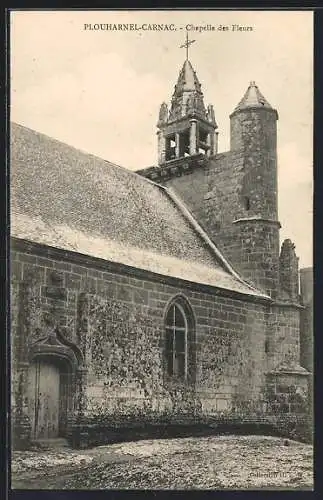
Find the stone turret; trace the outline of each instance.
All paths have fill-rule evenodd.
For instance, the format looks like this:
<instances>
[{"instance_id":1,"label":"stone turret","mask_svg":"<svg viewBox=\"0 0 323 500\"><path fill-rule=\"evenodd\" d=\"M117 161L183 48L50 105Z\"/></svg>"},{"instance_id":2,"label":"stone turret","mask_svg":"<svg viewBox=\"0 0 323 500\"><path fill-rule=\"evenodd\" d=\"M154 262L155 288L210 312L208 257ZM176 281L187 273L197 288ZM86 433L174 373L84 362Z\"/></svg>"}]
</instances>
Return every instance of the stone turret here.
<instances>
[{"instance_id":1,"label":"stone turret","mask_svg":"<svg viewBox=\"0 0 323 500\"><path fill-rule=\"evenodd\" d=\"M253 80L244 95L230 116L231 130L231 152L241 157L241 176L239 182L240 215L238 219L232 222L235 227L234 236L236 251L231 251L231 257L244 276L273 297L277 296L279 285L279 234L280 224L278 220L277 197L277 125L278 113L269 103L262 94Z\"/></svg>"},{"instance_id":2,"label":"stone turret","mask_svg":"<svg viewBox=\"0 0 323 500\"><path fill-rule=\"evenodd\" d=\"M244 156L244 169L246 173L242 187L242 202L246 207L248 214L276 221L278 216L277 199L277 126L278 114L264 97L253 80L243 97L230 116L231 134L231 151L238 151Z\"/></svg>"}]
</instances>

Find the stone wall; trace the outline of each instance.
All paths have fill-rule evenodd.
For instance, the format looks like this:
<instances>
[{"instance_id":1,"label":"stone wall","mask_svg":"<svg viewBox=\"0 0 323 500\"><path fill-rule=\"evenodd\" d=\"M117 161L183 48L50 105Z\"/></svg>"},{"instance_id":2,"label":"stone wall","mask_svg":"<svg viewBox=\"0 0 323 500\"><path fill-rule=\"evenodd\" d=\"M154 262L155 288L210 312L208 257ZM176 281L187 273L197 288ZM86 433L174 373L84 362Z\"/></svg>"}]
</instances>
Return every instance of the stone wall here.
<instances>
[{"instance_id":1,"label":"stone wall","mask_svg":"<svg viewBox=\"0 0 323 500\"><path fill-rule=\"evenodd\" d=\"M273 304L268 311L267 322L267 344L266 348L267 352L268 370L278 370L282 367L291 367L300 366L300 307L296 305L286 304Z\"/></svg>"},{"instance_id":2,"label":"stone wall","mask_svg":"<svg viewBox=\"0 0 323 500\"><path fill-rule=\"evenodd\" d=\"M214 289L205 294L186 287L170 286L165 283L141 279L131 276L90 267L88 262L81 265L14 251L12 255L13 291L13 314L20 310L19 299L14 293L18 286L29 290L24 299L24 321L19 330L13 321L13 336L14 342L21 338L22 330L30 343L42 335L46 316L54 316L60 329L68 340L76 343L82 351L88 371L88 404L95 406L103 402L112 408L122 402L155 405L172 403L163 388L163 354L164 316L168 302L178 294L185 296L192 308L195 320L196 338L196 385L203 393L206 399L209 390L214 400L214 393L221 395L221 399L231 400L233 388L240 384L245 387L250 385L250 368L258 361L254 375L257 385L252 384L252 391L260 391L261 377L255 376L262 370L264 347L264 314L262 305L227 296L218 295ZM25 346L20 343L21 352L26 353ZM214 404L213 411L218 407Z\"/></svg>"},{"instance_id":3,"label":"stone wall","mask_svg":"<svg viewBox=\"0 0 323 500\"><path fill-rule=\"evenodd\" d=\"M259 289L265 292L273 298L277 298L279 291L279 268L278 264L279 242L279 224L271 221L250 219L239 219L234 222L227 232L226 241L226 250L231 262L236 263L235 267L247 281L254 284Z\"/></svg>"},{"instance_id":4,"label":"stone wall","mask_svg":"<svg viewBox=\"0 0 323 500\"><path fill-rule=\"evenodd\" d=\"M226 232L232 221L244 216L244 206L242 197L240 197L240 187L243 176L243 157L241 153L233 153L229 152L220 154L213 158L209 159L200 165L196 165L185 174L180 176L173 176L163 183L175 190L196 219L223 252L227 246L226 237ZM183 159L183 163L188 160Z\"/></svg>"},{"instance_id":5,"label":"stone wall","mask_svg":"<svg viewBox=\"0 0 323 500\"><path fill-rule=\"evenodd\" d=\"M43 336L49 318L58 328L63 338L80 348L87 372L82 382L85 390L82 406L82 418L97 419L111 414L115 420L121 415L131 419L140 414L169 415L181 414L189 417L208 415L246 415L262 411L266 401L267 339L268 305L235 294L155 275L129 268L113 265L103 261L38 245L33 245L15 240L12 250L11 270L12 274L12 309L13 383L12 392L14 411L25 412L24 387L28 370L28 347ZM188 382L170 380L165 374L165 340L164 317L170 300L179 295L185 298L190 306L195 326L190 358L194 375ZM74 407L76 411L80 400L76 399Z\"/></svg>"},{"instance_id":6,"label":"stone wall","mask_svg":"<svg viewBox=\"0 0 323 500\"><path fill-rule=\"evenodd\" d=\"M300 270L300 284L301 298L304 308L301 314L301 336L300 340L301 344L301 364L312 373L314 372L314 351L313 349L314 335L313 331L314 327L314 310L313 306L314 302L313 295L313 268L305 268Z\"/></svg>"},{"instance_id":7,"label":"stone wall","mask_svg":"<svg viewBox=\"0 0 323 500\"><path fill-rule=\"evenodd\" d=\"M279 284L279 234L280 224L275 220L268 220L256 217L254 211L246 205L246 198L244 188L245 176L244 157L241 152L234 152L220 155L203 166L196 168L189 174L167 180L164 184L175 190L198 221L232 265L244 278L269 294L274 298L277 296Z\"/></svg>"},{"instance_id":8,"label":"stone wall","mask_svg":"<svg viewBox=\"0 0 323 500\"><path fill-rule=\"evenodd\" d=\"M202 164L189 169L187 175L169 177L164 183L175 190L198 221L232 265L246 279L275 298L278 294L279 284L279 225L277 210L277 176L276 125L277 114L274 110L256 109L248 109L231 115L231 150L225 153L221 153L209 159ZM188 161L185 157L182 161L183 165Z\"/></svg>"},{"instance_id":9,"label":"stone wall","mask_svg":"<svg viewBox=\"0 0 323 500\"><path fill-rule=\"evenodd\" d=\"M274 414L306 414L308 411L308 378L306 374L293 372L283 371L277 372L268 373L267 378L267 402L269 413Z\"/></svg>"}]
</instances>

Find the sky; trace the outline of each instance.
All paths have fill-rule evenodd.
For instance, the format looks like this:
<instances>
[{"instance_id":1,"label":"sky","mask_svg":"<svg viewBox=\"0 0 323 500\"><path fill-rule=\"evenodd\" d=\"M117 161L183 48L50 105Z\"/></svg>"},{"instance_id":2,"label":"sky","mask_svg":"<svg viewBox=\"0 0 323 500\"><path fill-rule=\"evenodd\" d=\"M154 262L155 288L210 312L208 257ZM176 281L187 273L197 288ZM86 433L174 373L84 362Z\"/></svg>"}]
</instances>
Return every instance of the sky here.
<instances>
[{"instance_id":1,"label":"sky","mask_svg":"<svg viewBox=\"0 0 323 500\"><path fill-rule=\"evenodd\" d=\"M219 153L230 149L230 114L245 92L250 82L254 80L265 97L278 112L278 151L279 219L282 225L281 239L290 238L296 245L296 252L300 259L300 267L312 266L313 113L313 13L303 11L132 11L16 11L11 13L11 120L53 137L66 143L132 170L144 168L157 163L157 145L156 126L160 104L164 101L169 102L180 70L185 59L185 51L179 47L184 43L187 29L190 38L195 40L190 49L189 57L201 83L205 104L213 104L219 129ZM129 31L94 29L95 24L173 25L174 31L150 31L146 29ZM253 28L252 30L232 31L232 24ZM229 30L218 30L222 26L228 26Z\"/></svg>"}]
</instances>

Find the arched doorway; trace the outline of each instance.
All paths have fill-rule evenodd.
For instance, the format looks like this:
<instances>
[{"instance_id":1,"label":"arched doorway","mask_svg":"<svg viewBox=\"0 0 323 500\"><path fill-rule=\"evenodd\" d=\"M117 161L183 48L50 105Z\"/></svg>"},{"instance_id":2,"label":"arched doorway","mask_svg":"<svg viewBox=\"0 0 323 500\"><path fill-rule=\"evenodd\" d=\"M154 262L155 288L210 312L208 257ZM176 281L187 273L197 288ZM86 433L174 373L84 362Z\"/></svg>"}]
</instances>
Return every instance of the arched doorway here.
<instances>
[{"instance_id":1,"label":"arched doorway","mask_svg":"<svg viewBox=\"0 0 323 500\"><path fill-rule=\"evenodd\" d=\"M69 415L74 412L77 395L77 387L76 378L82 365L81 353L76 346L66 341L59 332L52 330L48 335L31 346L29 356L30 362L28 372L28 380L27 393L28 411L31 427L31 440L46 439L53 439L66 436Z\"/></svg>"},{"instance_id":2,"label":"arched doorway","mask_svg":"<svg viewBox=\"0 0 323 500\"><path fill-rule=\"evenodd\" d=\"M54 355L45 355L35 357L30 365L28 375L28 405L32 436L32 439L48 439L61 437L65 437L66 433L68 413L73 409L72 379L73 373L69 362Z\"/></svg>"}]
</instances>

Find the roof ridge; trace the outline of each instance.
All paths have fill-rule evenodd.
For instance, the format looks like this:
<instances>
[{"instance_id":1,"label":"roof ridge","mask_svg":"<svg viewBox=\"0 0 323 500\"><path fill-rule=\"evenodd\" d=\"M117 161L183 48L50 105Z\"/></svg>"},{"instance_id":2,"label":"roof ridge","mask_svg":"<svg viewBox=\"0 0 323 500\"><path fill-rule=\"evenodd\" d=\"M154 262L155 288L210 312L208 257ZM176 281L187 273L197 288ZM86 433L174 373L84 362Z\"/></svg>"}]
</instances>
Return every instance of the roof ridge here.
<instances>
[{"instance_id":1,"label":"roof ridge","mask_svg":"<svg viewBox=\"0 0 323 500\"><path fill-rule=\"evenodd\" d=\"M160 187L160 185L150 179L138 174L136 170L131 170L121 165L112 162L90 152L83 150L54 137L21 124L11 120L10 125L14 125L28 130L41 136L68 147L78 152L87 156L90 156L113 166L118 168L147 182L156 186Z\"/></svg>"}]
</instances>

